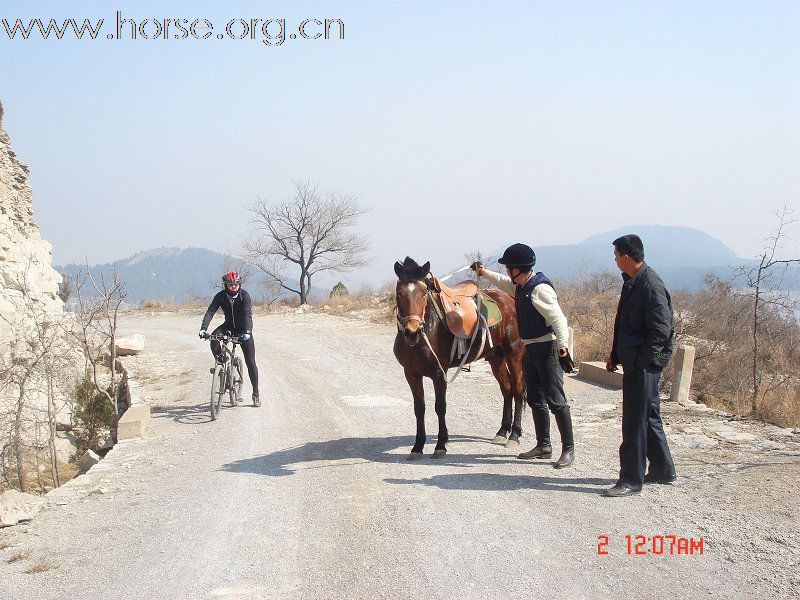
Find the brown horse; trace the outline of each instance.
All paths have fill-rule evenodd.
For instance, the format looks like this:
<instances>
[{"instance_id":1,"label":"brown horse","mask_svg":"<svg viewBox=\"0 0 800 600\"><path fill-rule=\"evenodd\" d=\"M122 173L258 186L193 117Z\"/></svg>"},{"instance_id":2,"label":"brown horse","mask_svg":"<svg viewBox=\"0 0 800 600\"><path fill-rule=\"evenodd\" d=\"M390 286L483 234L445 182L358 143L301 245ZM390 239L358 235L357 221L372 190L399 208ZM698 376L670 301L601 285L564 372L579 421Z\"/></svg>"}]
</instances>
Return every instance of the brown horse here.
<instances>
[{"instance_id":1,"label":"brown horse","mask_svg":"<svg viewBox=\"0 0 800 600\"><path fill-rule=\"evenodd\" d=\"M394 344L394 354L404 369L405 375L412 392L417 426L416 438L409 459L413 460L421 457L426 439L423 377L432 378L435 392L435 407L439 424L438 439L433 458L442 457L446 452L448 433L445 421L447 381L445 371L459 367L460 359L450 359L454 336L439 317L431 293L430 262L421 266L407 256L403 263L395 262L395 271L398 277L396 288L397 325L398 329ZM475 343L468 353L466 363L484 358L488 361L501 389L504 400L501 427L493 441L517 445L522 431L521 422L523 403L526 399L523 369L524 346L518 333L514 300L500 290L486 290L482 292L496 301L503 317L502 322L491 329L492 346ZM512 397L515 401L512 421Z\"/></svg>"}]
</instances>

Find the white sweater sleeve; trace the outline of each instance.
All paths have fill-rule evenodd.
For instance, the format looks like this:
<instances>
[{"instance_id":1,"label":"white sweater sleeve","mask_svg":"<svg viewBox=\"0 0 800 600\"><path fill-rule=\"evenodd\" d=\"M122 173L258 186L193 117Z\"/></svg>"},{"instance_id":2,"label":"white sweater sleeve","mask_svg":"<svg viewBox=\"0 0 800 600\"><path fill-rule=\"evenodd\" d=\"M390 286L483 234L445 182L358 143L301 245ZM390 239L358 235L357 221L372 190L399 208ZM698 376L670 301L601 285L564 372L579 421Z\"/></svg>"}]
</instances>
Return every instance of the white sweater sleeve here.
<instances>
[{"instance_id":1,"label":"white sweater sleeve","mask_svg":"<svg viewBox=\"0 0 800 600\"><path fill-rule=\"evenodd\" d=\"M513 297L515 296L515 286L509 277L505 275L485 269L482 277L484 277L501 290Z\"/></svg>"},{"instance_id":2,"label":"white sweater sleeve","mask_svg":"<svg viewBox=\"0 0 800 600\"><path fill-rule=\"evenodd\" d=\"M567 320L558 302L555 290L550 285L544 284L536 286L531 296L532 302L537 311L544 317L546 324L552 327L559 348L568 346L568 325Z\"/></svg>"}]
</instances>

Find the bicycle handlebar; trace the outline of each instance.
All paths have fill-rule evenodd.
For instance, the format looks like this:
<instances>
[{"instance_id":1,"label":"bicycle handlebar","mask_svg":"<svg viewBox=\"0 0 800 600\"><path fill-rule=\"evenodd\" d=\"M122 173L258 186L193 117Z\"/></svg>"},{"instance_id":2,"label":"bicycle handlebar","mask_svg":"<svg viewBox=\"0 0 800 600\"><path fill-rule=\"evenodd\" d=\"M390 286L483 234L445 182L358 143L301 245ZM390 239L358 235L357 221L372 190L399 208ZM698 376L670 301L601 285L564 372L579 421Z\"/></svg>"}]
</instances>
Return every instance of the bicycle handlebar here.
<instances>
[{"instance_id":1,"label":"bicycle handlebar","mask_svg":"<svg viewBox=\"0 0 800 600\"><path fill-rule=\"evenodd\" d=\"M204 339L208 340L212 340L219 341L223 343L231 342L235 344L241 344L241 342L238 335L235 335L230 332L223 332L225 333L209 334L204 335Z\"/></svg>"}]
</instances>

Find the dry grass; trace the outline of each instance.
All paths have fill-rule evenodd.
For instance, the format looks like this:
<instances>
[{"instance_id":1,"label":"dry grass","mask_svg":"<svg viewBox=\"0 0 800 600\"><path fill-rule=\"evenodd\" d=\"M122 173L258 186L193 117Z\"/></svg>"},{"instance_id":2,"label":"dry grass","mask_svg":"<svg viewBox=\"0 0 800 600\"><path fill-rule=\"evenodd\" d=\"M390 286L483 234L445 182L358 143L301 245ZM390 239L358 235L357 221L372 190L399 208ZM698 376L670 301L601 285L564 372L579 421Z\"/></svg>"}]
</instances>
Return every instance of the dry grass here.
<instances>
[{"instance_id":1,"label":"dry grass","mask_svg":"<svg viewBox=\"0 0 800 600\"><path fill-rule=\"evenodd\" d=\"M173 400L173 403L187 403L190 397L189 394L188 386L184 385L183 388L182 386Z\"/></svg>"},{"instance_id":2,"label":"dry grass","mask_svg":"<svg viewBox=\"0 0 800 600\"><path fill-rule=\"evenodd\" d=\"M311 302L315 309L330 314L338 316L365 316L371 321L378 323L393 323L395 301L393 288L387 287L377 291L367 289L351 294L336 295L332 297Z\"/></svg>"},{"instance_id":3,"label":"dry grass","mask_svg":"<svg viewBox=\"0 0 800 600\"><path fill-rule=\"evenodd\" d=\"M28 553L22 552L18 552L20 553L15 553L10 556L7 560L6 562L9 563L13 563L18 561L27 559L29 555Z\"/></svg>"},{"instance_id":4,"label":"dry grass","mask_svg":"<svg viewBox=\"0 0 800 600\"><path fill-rule=\"evenodd\" d=\"M58 568L58 565L50 561L38 561L26 567L25 572L31 574L41 573L49 571Z\"/></svg>"},{"instance_id":5,"label":"dry grass","mask_svg":"<svg viewBox=\"0 0 800 600\"><path fill-rule=\"evenodd\" d=\"M132 309L144 312L192 313L203 312L207 307L207 303L198 298L176 303L154 299L141 300L140 303Z\"/></svg>"}]
</instances>

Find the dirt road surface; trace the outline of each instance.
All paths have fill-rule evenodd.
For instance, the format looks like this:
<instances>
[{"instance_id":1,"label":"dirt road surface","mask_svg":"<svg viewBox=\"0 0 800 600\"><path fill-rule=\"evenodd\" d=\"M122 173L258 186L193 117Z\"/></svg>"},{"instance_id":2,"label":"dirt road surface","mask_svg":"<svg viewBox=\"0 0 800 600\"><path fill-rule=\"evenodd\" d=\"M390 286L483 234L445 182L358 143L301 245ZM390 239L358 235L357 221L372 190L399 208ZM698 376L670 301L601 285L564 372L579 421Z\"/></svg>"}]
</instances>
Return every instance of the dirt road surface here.
<instances>
[{"instance_id":1,"label":"dirt road surface","mask_svg":"<svg viewBox=\"0 0 800 600\"><path fill-rule=\"evenodd\" d=\"M702 407L688 409L665 403L664 418L680 477L678 486L649 485L639 497L612 500L597 495L617 478L621 393L568 377L567 385L576 427L577 458L573 468L557 472L549 462L518 461L516 451L489 443L500 424L500 394L486 364L480 364L451 386L448 400L449 454L442 460L406 461L415 433L411 395L391 351L394 328L358 318L304 312L257 316L255 329L263 406L224 407L219 420L211 423L208 408L210 353L196 335L201 315L132 312L125 316L124 331L145 334L148 346L142 355L123 359L135 382L134 395L154 408L146 438L120 443L93 470L48 495L48 507L33 522L0 531L0 599L306 599L665 598L800 597L800 530L797 508L800 474L800 435L790 430L733 420ZM695 540L693 555L666 538L661 554L628 552L626 536L680 536ZM430 454L435 444L436 418L431 401L427 415ZM530 410L524 415L523 451L533 444ZM645 540L640 549L661 550L661 538Z\"/></svg>"}]
</instances>

